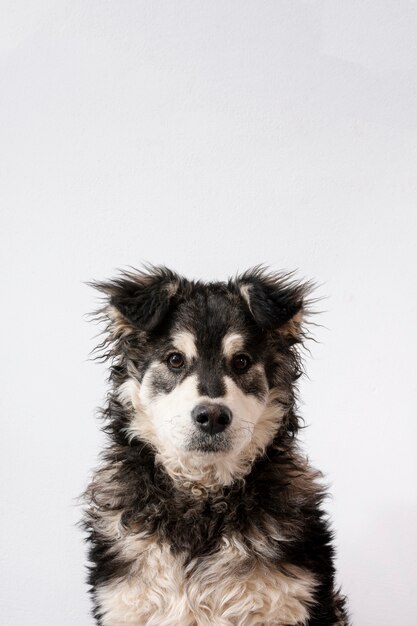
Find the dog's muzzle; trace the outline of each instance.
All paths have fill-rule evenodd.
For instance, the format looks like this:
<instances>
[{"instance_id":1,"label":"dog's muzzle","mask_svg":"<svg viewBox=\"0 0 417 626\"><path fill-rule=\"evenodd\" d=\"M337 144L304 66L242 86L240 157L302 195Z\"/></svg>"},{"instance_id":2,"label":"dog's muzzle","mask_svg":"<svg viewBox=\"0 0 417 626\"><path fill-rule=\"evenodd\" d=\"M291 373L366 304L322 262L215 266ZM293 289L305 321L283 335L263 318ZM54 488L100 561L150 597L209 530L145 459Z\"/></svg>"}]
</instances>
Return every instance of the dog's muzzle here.
<instances>
[{"instance_id":1,"label":"dog's muzzle","mask_svg":"<svg viewBox=\"0 0 417 626\"><path fill-rule=\"evenodd\" d=\"M198 429L202 432L212 435L225 431L232 421L232 413L229 408L221 404L199 404L191 411L191 416Z\"/></svg>"}]
</instances>

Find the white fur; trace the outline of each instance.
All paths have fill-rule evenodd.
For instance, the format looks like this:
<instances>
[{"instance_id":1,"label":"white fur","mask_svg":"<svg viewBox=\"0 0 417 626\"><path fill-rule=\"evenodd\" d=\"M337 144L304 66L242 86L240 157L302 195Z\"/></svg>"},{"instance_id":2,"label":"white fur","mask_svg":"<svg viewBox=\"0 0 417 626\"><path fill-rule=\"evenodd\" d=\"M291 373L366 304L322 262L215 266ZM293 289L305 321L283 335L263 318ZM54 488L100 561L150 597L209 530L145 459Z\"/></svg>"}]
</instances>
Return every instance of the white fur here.
<instances>
[{"instance_id":1,"label":"white fur","mask_svg":"<svg viewBox=\"0 0 417 626\"><path fill-rule=\"evenodd\" d=\"M136 550L137 560L134 566L134 571L128 576L99 587L96 592L96 600L103 614L102 621L103 626L179 626L195 626L195 621L189 610L184 587L184 574L181 562L172 555L168 545L138 539L136 543Z\"/></svg>"},{"instance_id":2,"label":"white fur","mask_svg":"<svg viewBox=\"0 0 417 626\"><path fill-rule=\"evenodd\" d=\"M186 450L186 443L194 427L191 418L191 411L195 405L203 401L213 402L212 399L198 394L196 376L189 376L170 393L153 398L149 385L152 369L159 366L156 362L149 368L141 385L135 378L130 378L119 388L118 397L128 407L132 409L132 419L128 430L130 437L138 437L153 445L157 453L157 458L165 467L171 476L198 495L199 491L208 488L215 488L232 482L234 478L245 475L254 459L263 452L279 428L283 412L282 408L276 401L281 396L277 390L271 390L263 402L250 395L243 393L230 378L226 377L226 395L219 399L234 412L231 427L232 446L229 451L210 453L201 453Z\"/></svg>"},{"instance_id":3,"label":"white fur","mask_svg":"<svg viewBox=\"0 0 417 626\"><path fill-rule=\"evenodd\" d=\"M102 626L292 626L305 624L308 617L308 606L312 603L315 580L312 574L307 570L286 564L286 573L265 567L250 556L242 539L238 535L223 539L220 550L214 554L191 562L185 566L182 555L174 556L166 544L143 538L130 538L128 552L136 554L136 560L127 576L99 587L96 592L96 599L103 614Z\"/></svg>"},{"instance_id":4,"label":"white fur","mask_svg":"<svg viewBox=\"0 0 417 626\"><path fill-rule=\"evenodd\" d=\"M152 443L159 449L163 447L172 447L182 450L186 450L192 435L198 430L191 417L191 413L195 406L201 403L209 404L215 402L210 397L198 394L198 379L196 375L189 376L169 393L153 396L150 386L153 370L159 364L153 364L147 371L141 384L137 383L134 379L130 379L119 388L119 397L124 403L128 402L138 410L131 424L130 433L148 437L150 424L154 434ZM232 443L233 453L238 454L242 448L251 438L255 424L265 406L265 401L260 401L252 395L244 394L236 385L231 378L225 376L226 391L225 395L214 400L229 407L232 412L233 418L230 428L230 436Z\"/></svg>"}]
</instances>

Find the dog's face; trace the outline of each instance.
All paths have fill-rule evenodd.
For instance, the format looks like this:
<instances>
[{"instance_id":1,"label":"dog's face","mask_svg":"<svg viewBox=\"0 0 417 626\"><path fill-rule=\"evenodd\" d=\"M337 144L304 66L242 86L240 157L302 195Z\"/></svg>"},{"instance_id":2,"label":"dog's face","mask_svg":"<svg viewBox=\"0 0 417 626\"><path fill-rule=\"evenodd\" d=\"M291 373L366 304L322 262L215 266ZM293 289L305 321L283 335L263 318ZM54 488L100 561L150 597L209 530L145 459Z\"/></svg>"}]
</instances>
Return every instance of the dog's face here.
<instances>
[{"instance_id":1,"label":"dog's face","mask_svg":"<svg viewBox=\"0 0 417 626\"><path fill-rule=\"evenodd\" d=\"M183 450L198 453L238 453L251 439L254 427L266 405L269 388L265 369L266 347L258 328L250 322L244 308L244 303L226 293L205 288L194 292L191 297L179 305L161 334L154 342L154 355L144 371L138 396L145 412L152 421L159 440Z\"/></svg>"},{"instance_id":2,"label":"dog's face","mask_svg":"<svg viewBox=\"0 0 417 626\"><path fill-rule=\"evenodd\" d=\"M266 274L261 270L254 270L228 283L204 283L185 280L164 268L156 268L149 273L126 274L120 279L97 286L111 298L105 312L110 318L110 338L116 363L113 367L118 400L130 409L130 418L126 428L127 435L150 442L158 451L207 460L222 458L236 461L250 449L262 449L267 445L285 419L285 413L293 402L292 387L297 361L293 346L300 338L300 322L305 286L292 283L280 276Z\"/></svg>"}]
</instances>

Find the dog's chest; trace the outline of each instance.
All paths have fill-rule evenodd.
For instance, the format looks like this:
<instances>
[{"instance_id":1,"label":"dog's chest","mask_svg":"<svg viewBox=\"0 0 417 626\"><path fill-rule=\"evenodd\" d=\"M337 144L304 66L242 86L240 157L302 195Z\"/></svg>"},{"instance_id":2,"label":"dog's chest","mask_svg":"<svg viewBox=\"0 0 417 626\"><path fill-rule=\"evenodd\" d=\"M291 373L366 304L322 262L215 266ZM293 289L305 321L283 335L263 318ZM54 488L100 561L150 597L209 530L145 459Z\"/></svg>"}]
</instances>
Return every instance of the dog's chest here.
<instances>
[{"instance_id":1,"label":"dog's chest","mask_svg":"<svg viewBox=\"0 0 417 626\"><path fill-rule=\"evenodd\" d=\"M185 565L183 555L173 555L168 544L146 539L138 539L130 536L121 541L119 548L125 556L136 554L128 575L96 588L96 599L102 618L102 626L213 626L287 626L304 624L308 617L308 607L312 602L315 582L311 572L286 564L285 573L261 564L249 554L244 544L237 537L223 538L220 549L213 554L196 559Z\"/></svg>"}]
</instances>

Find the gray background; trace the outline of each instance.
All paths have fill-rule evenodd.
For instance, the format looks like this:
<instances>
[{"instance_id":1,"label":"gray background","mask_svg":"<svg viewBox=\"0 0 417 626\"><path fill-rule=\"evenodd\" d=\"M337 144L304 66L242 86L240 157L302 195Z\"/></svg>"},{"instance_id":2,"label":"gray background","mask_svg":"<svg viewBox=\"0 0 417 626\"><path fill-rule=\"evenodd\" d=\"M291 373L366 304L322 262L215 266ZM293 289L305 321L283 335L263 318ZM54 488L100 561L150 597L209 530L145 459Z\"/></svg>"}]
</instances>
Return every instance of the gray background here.
<instances>
[{"instance_id":1,"label":"gray background","mask_svg":"<svg viewBox=\"0 0 417 626\"><path fill-rule=\"evenodd\" d=\"M84 576L84 547L76 523L81 513L74 500L86 484L103 440L93 414L105 394L104 368L87 360L97 329L82 318L98 304L94 294L82 281L112 276L116 268L148 261L166 264L191 277L223 279L262 260L276 268L299 268L299 275L319 280L322 312L307 363L309 378L302 381L302 413L310 427L301 434L313 462L324 470L334 498L327 502L337 533L339 575L358 626L411 626L416 623L416 476L416 240L417 4L403 1L184 1L2 0L0 23L0 159L2 330L1 454L1 621L8 626L91 626Z\"/></svg>"}]
</instances>

